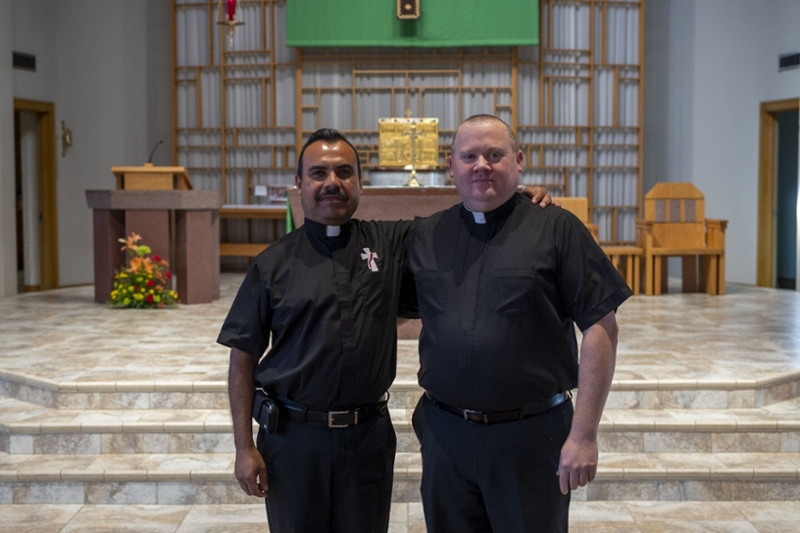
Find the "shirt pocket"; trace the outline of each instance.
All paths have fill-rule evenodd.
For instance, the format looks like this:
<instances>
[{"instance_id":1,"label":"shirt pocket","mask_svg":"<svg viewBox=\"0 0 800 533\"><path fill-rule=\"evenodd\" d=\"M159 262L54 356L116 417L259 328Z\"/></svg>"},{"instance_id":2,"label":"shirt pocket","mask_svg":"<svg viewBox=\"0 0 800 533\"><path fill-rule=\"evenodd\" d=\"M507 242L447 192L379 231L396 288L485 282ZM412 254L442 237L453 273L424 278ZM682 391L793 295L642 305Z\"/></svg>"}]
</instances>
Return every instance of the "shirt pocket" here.
<instances>
[{"instance_id":1,"label":"shirt pocket","mask_svg":"<svg viewBox=\"0 0 800 533\"><path fill-rule=\"evenodd\" d=\"M514 318L522 318L530 315L533 309L534 301L534 290L536 286L535 275L531 269L498 269L491 274L491 280L489 300L491 311L505 317Z\"/></svg>"},{"instance_id":2,"label":"shirt pocket","mask_svg":"<svg viewBox=\"0 0 800 533\"><path fill-rule=\"evenodd\" d=\"M392 298L393 291L391 286L387 285L388 278L385 272L371 272L366 273L361 285L361 293L363 301L363 311L366 315L378 318L385 318L388 312L389 303Z\"/></svg>"},{"instance_id":3,"label":"shirt pocket","mask_svg":"<svg viewBox=\"0 0 800 533\"><path fill-rule=\"evenodd\" d=\"M420 317L434 317L444 312L446 308L446 302L449 274L437 271L420 271L414 274Z\"/></svg>"}]
</instances>

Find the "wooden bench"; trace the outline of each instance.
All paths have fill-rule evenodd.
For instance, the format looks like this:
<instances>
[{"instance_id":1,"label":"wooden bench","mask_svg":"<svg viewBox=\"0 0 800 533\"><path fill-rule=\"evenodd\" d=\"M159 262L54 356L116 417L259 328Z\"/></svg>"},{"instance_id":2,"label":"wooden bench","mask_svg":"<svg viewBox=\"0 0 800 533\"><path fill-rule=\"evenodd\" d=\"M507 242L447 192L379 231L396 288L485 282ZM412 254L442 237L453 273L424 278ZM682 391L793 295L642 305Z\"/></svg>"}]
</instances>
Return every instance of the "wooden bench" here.
<instances>
[{"instance_id":1,"label":"wooden bench","mask_svg":"<svg viewBox=\"0 0 800 533\"><path fill-rule=\"evenodd\" d=\"M286 219L286 209L285 205L225 205L219 210L220 219L224 220L229 219L242 219L250 221L260 219L272 220L273 224L273 232L277 236L278 226L278 222ZM269 243L240 243L220 242L220 256L238 256L255 257L268 247Z\"/></svg>"},{"instance_id":2,"label":"wooden bench","mask_svg":"<svg viewBox=\"0 0 800 533\"><path fill-rule=\"evenodd\" d=\"M641 247L633 246L615 246L601 245L602 249L611 261L614 266L622 276L635 295L640 294L640 272L641 258L643 251Z\"/></svg>"},{"instance_id":3,"label":"wooden bench","mask_svg":"<svg viewBox=\"0 0 800 533\"><path fill-rule=\"evenodd\" d=\"M614 266L623 277L635 295L640 294L640 265L642 249L636 246L612 246L600 245L603 250L609 258ZM596 241L599 242L599 226L591 222L589 216L588 201L587 197L560 197L553 198L554 202L560 202L562 207L572 213L584 223Z\"/></svg>"}]
</instances>

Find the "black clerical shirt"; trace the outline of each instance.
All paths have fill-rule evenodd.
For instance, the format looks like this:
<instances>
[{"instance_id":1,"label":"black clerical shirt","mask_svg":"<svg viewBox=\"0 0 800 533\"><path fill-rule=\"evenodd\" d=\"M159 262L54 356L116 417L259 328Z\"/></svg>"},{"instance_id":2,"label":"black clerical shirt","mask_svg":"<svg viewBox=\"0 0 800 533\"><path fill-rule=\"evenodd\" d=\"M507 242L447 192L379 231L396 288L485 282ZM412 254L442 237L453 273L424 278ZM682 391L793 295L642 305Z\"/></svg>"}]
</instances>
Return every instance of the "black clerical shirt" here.
<instances>
[{"instance_id":1,"label":"black clerical shirt","mask_svg":"<svg viewBox=\"0 0 800 533\"><path fill-rule=\"evenodd\" d=\"M352 220L342 226L339 237L326 237L326 226L307 219L304 226L276 241L253 261L233 303L218 339L219 343L238 349L260 358L272 340L270 349L258 363L255 373L255 383L269 393L303 404L312 409L325 410L374 403L388 390L396 372L396 320L409 222L377 222ZM415 314L406 312L403 316L414 319Z\"/></svg>"},{"instance_id":2,"label":"black clerical shirt","mask_svg":"<svg viewBox=\"0 0 800 533\"><path fill-rule=\"evenodd\" d=\"M477 224L473 215L461 204L421 221L409 238L408 269L415 279L419 311L423 324L420 340L420 385L440 401L454 406L491 411L514 409L577 386L578 353L574 324L585 330L621 304L632 293L583 224L567 210L551 207L542 210L517 194L496 210L484 214L486 224ZM414 309L413 297L409 308Z\"/></svg>"}]
</instances>

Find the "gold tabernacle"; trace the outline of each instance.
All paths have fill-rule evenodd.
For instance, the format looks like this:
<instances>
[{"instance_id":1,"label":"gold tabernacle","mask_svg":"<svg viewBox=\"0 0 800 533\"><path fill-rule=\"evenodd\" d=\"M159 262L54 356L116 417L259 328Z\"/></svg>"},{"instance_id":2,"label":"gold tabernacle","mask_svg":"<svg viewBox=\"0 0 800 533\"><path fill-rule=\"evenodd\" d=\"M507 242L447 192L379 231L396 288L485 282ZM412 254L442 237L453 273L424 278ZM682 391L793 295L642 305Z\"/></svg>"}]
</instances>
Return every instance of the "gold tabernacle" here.
<instances>
[{"instance_id":1,"label":"gold tabernacle","mask_svg":"<svg viewBox=\"0 0 800 533\"><path fill-rule=\"evenodd\" d=\"M439 165L439 159L438 118L379 118L379 166L384 167L405 167L410 165L415 168Z\"/></svg>"}]
</instances>

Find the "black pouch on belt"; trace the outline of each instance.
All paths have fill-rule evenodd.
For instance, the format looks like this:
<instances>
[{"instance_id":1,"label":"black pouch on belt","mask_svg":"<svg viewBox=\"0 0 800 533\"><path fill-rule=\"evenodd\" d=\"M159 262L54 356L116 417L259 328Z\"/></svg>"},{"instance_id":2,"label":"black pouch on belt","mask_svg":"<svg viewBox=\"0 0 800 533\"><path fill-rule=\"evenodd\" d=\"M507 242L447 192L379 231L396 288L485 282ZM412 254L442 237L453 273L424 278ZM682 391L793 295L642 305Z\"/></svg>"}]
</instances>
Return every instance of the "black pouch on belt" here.
<instances>
[{"instance_id":1,"label":"black pouch on belt","mask_svg":"<svg viewBox=\"0 0 800 533\"><path fill-rule=\"evenodd\" d=\"M279 407L275 400L263 394L257 392L254 403L252 416L266 432L272 434L277 433L279 421Z\"/></svg>"}]
</instances>

